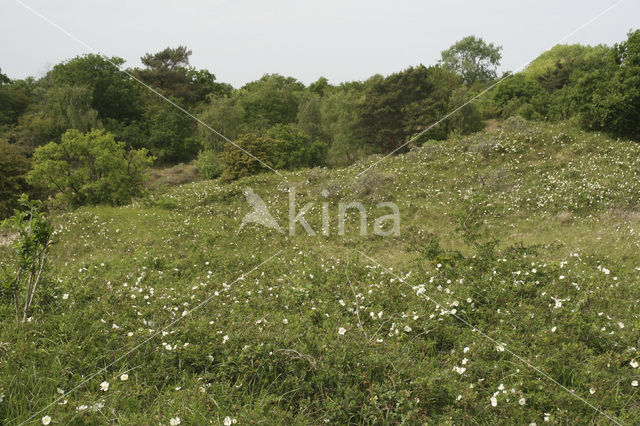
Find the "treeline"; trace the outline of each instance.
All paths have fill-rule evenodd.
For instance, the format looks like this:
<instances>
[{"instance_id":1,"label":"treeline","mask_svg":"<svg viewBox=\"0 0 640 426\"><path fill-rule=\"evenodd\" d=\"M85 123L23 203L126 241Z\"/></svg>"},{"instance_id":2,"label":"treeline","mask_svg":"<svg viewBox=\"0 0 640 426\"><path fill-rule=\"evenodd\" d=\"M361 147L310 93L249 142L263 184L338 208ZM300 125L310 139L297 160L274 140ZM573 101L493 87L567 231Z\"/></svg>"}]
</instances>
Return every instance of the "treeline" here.
<instances>
[{"instance_id":1,"label":"treeline","mask_svg":"<svg viewBox=\"0 0 640 426\"><path fill-rule=\"evenodd\" d=\"M265 170L265 164L275 169L345 165L372 153L403 152L407 140L418 145L430 140L471 133L483 128L483 120L518 115L534 120L578 120L584 127L632 138L640 138L640 31L630 33L627 40L614 46L559 45L537 58L525 71L505 79L484 96L414 140L427 127L503 77L497 75L502 48L471 35L444 50L438 65L411 67L388 76L375 75L367 80L331 85L324 77L307 86L293 78L271 73L238 89L217 81L214 73L189 66L190 49L182 46L142 56L142 68L119 70L124 60L89 54L61 62L40 79L12 80L0 73L0 214L6 214L14 198L31 184L44 190L61 192L76 203L89 202L123 203L128 199L126 192L113 200L93 194L78 195L89 179L103 179L113 171L101 170L109 164L147 164L152 160L161 166L195 161L203 177L232 179ZM179 110L176 105L185 109L224 136L217 135ZM101 152L88 153L98 139L111 154L101 159ZM241 151L238 146L258 157L261 162ZM76 169L86 170L84 175L74 175Z\"/></svg>"}]
</instances>

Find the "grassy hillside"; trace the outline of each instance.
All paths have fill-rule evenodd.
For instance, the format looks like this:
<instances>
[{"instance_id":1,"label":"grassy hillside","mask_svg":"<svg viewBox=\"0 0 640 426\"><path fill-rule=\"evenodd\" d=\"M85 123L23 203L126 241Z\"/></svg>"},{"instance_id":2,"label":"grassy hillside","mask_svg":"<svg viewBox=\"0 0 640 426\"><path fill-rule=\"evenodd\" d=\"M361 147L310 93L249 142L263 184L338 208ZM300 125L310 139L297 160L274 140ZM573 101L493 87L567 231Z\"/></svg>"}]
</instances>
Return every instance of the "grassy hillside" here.
<instances>
[{"instance_id":1,"label":"grassy hillside","mask_svg":"<svg viewBox=\"0 0 640 426\"><path fill-rule=\"evenodd\" d=\"M16 425L34 415L34 424L47 414L55 424L168 424L178 416L183 424L257 423L267 424L378 423L522 424L639 423L640 343L638 305L640 298L640 144L577 131L571 125L543 125L510 118L501 129L443 142L430 142L404 155L390 157L356 179L380 156L341 170L312 169L278 175L266 174L227 184L209 180L172 188L123 208L90 207L56 216L57 237L48 278L30 323L16 327L10 307L3 308L0 346L0 423ZM283 228L287 227L289 188L295 187L297 208L314 203L305 216L318 235L310 236L298 225L295 237L252 224L237 232L243 216L251 211L242 192L249 186L262 197ZM383 200L397 203L400 213L400 236L383 238L372 233L374 219L390 212L375 205ZM337 235L338 202L361 201L369 211L368 236L359 236L356 211L350 211L344 236ZM329 203L330 235L320 234L322 202Z\"/></svg>"}]
</instances>

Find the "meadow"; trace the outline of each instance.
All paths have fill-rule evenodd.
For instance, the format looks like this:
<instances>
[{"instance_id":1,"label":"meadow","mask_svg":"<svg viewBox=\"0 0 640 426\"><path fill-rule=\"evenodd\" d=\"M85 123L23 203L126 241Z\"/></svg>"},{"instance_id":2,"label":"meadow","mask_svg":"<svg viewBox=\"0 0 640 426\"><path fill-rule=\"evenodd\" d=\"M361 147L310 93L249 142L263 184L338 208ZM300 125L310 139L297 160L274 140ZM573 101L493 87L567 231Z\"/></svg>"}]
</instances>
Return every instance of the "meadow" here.
<instances>
[{"instance_id":1,"label":"meadow","mask_svg":"<svg viewBox=\"0 0 640 426\"><path fill-rule=\"evenodd\" d=\"M640 424L640 322L638 307L640 300L640 144L580 130L572 123L544 124L513 117L494 129L441 141L429 141L403 155L369 157L343 169L317 168L255 175L229 183L208 179L176 186L161 186L129 205L85 207L53 215L56 242L52 248L50 266L28 322L17 326L11 305L0 308L0 422L4 424L226 424ZM313 202L305 217L318 235L310 236L299 226L294 236L251 224L238 231L243 216L250 211L243 191L250 186L285 229L290 188L295 187L298 207ZM336 219L338 202L360 201L370 211L368 229L382 212L377 202L394 202L400 210L400 236L360 235L357 212L349 212L345 235L338 235ZM330 235L320 234L322 202L330 205ZM9 246L0 247L6 257Z\"/></svg>"}]
</instances>

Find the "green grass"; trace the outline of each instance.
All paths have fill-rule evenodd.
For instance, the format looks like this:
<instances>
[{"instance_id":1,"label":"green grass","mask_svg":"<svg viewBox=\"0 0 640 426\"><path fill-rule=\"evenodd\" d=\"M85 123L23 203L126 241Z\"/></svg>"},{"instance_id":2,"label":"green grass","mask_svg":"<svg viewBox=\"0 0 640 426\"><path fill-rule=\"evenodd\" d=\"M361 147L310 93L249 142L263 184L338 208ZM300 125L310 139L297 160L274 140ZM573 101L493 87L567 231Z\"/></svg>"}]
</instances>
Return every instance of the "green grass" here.
<instances>
[{"instance_id":1,"label":"green grass","mask_svg":"<svg viewBox=\"0 0 640 426\"><path fill-rule=\"evenodd\" d=\"M53 248L50 268L28 325L16 327L9 304L1 310L0 361L0 423L18 424L61 397L31 422L49 414L55 424L166 424L176 416L185 424L221 424L226 416L243 423L285 424L354 423L545 424L610 423L609 419L459 320L473 325L603 412L625 424L640 423L640 396L631 384L640 374L630 363L640 360L639 321L640 144L576 130L569 125L545 125L511 119L499 130L442 142L430 142L404 155L390 157L359 178L354 177L381 157L373 157L343 170L316 169L256 176L228 184L206 180L168 189L124 208L91 207L55 216L58 242ZM250 185L286 229L289 185L296 185L298 207L315 201L306 218L319 235L321 202L330 202L331 235L308 237L299 226L295 237L252 225L237 233L242 217L250 211L242 191ZM370 223L387 210L375 210L379 201L395 201L401 212L400 237L358 236L355 213L350 216L345 237L337 234L337 204L360 200L368 207ZM480 221L489 236L500 241L494 252L476 251L457 230L459 218ZM68 395L64 395L88 377L180 317L180 321ZM484 199L487 215L464 214L475 199ZM282 249L281 253L243 279L237 279ZM181 317L209 297L207 305ZM109 381L109 391L100 391L102 381ZM389 272L362 254L393 270Z\"/></svg>"}]
</instances>

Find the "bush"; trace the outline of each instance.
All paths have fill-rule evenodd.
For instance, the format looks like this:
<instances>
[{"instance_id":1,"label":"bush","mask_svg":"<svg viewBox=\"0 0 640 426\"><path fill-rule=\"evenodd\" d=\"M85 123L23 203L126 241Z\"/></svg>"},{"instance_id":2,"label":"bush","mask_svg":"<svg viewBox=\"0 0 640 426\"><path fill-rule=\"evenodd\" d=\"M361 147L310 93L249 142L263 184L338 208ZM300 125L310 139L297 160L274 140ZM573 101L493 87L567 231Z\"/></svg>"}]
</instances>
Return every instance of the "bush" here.
<instances>
[{"instance_id":1,"label":"bush","mask_svg":"<svg viewBox=\"0 0 640 426\"><path fill-rule=\"evenodd\" d=\"M25 192L28 186L25 177L29 169L29 161L19 150L19 149L3 140L0 140L0 218L7 217L17 206L16 201L21 193Z\"/></svg>"},{"instance_id":2,"label":"bush","mask_svg":"<svg viewBox=\"0 0 640 426\"><path fill-rule=\"evenodd\" d=\"M638 125L640 118L640 29L628 34L628 38L625 42L615 45L608 57L608 65L586 76L580 80L574 93L574 99L578 106L581 123L587 128L594 130L601 130L621 136L635 139L640 138L640 129Z\"/></svg>"},{"instance_id":3,"label":"bush","mask_svg":"<svg viewBox=\"0 0 640 426\"><path fill-rule=\"evenodd\" d=\"M202 150L199 154L197 159L195 163L199 174L206 179L214 179L221 176L223 171L223 167L219 158L220 154L217 152L210 150Z\"/></svg>"},{"instance_id":4,"label":"bush","mask_svg":"<svg viewBox=\"0 0 640 426\"><path fill-rule=\"evenodd\" d=\"M59 192L62 199L75 207L88 204L101 204L120 205L128 203L132 197L140 194L146 169L152 164L153 158L149 157L146 149L126 151L124 143L115 141L113 135L102 130L94 130L85 134L71 128L63 136L60 144L52 142L37 149L34 154L34 166L27 176L29 182Z\"/></svg>"},{"instance_id":5,"label":"bush","mask_svg":"<svg viewBox=\"0 0 640 426\"><path fill-rule=\"evenodd\" d=\"M251 133L240 136L235 142L235 145L227 144L219 157L224 165L224 171L221 176L225 180L232 180L251 175L257 174L268 169L267 165L273 169L278 159L277 141L269 137L259 137Z\"/></svg>"}]
</instances>

